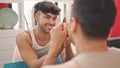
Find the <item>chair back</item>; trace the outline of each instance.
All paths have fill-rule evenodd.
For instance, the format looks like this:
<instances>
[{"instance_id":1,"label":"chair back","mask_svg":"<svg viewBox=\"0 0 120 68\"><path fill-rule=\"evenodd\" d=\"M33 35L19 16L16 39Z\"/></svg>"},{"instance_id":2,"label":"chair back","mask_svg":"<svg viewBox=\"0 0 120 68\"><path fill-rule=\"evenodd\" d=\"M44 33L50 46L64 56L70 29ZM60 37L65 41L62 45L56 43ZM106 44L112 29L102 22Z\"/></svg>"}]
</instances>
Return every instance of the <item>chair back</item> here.
<instances>
[{"instance_id":1,"label":"chair back","mask_svg":"<svg viewBox=\"0 0 120 68\"><path fill-rule=\"evenodd\" d=\"M107 41L107 45L111 47L113 47L120 48L120 37L116 37L112 38L108 38Z\"/></svg>"}]
</instances>

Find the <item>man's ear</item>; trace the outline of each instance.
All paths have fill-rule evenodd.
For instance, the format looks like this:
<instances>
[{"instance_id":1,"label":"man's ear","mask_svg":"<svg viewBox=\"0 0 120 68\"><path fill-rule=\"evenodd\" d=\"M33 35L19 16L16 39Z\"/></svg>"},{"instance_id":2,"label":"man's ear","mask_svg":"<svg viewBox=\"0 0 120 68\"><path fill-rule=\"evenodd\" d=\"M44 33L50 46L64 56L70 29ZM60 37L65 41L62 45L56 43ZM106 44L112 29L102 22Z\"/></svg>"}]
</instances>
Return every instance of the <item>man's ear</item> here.
<instances>
[{"instance_id":1,"label":"man's ear","mask_svg":"<svg viewBox=\"0 0 120 68\"><path fill-rule=\"evenodd\" d=\"M39 19L40 15L40 13L38 12L34 14L34 17L36 21Z\"/></svg>"},{"instance_id":2,"label":"man's ear","mask_svg":"<svg viewBox=\"0 0 120 68\"><path fill-rule=\"evenodd\" d=\"M75 18L73 16L71 19L71 31L74 32L77 30L77 23Z\"/></svg>"}]
</instances>

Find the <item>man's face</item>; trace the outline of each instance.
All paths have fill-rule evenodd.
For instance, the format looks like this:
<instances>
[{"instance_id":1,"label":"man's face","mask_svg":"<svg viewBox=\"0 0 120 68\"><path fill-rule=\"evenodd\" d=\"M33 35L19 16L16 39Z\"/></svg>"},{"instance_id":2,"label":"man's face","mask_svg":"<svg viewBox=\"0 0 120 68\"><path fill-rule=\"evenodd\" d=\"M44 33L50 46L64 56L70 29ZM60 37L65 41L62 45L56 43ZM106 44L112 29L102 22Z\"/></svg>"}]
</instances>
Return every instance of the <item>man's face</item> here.
<instances>
[{"instance_id":1,"label":"man's face","mask_svg":"<svg viewBox=\"0 0 120 68\"><path fill-rule=\"evenodd\" d=\"M45 14L41 12L40 13L38 21L38 25L42 32L49 34L51 29L56 25L56 23L57 15L51 14L53 13L47 13Z\"/></svg>"}]
</instances>

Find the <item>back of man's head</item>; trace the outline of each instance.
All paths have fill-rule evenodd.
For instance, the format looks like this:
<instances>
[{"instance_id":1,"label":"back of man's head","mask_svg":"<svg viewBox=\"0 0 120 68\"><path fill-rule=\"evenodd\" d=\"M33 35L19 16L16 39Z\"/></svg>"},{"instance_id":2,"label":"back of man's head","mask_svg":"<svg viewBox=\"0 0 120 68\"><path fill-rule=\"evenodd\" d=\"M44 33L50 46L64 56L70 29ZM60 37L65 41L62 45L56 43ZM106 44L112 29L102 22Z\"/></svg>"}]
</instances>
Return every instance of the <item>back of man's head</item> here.
<instances>
[{"instance_id":1,"label":"back of man's head","mask_svg":"<svg viewBox=\"0 0 120 68\"><path fill-rule=\"evenodd\" d=\"M48 1L41 1L43 2L39 2L34 5L34 9L35 9L34 13L38 12L39 11L40 11L46 14L47 13L51 13L55 15L58 15L61 10L59 7L52 2Z\"/></svg>"},{"instance_id":2,"label":"back of man's head","mask_svg":"<svg viewBox=\"0 0 120 68\"><path fill-rule=\"evenodd\" d=\"M79 23L82 29L82 30L86 37L90 38L99 39L106 39L109 33L110 29L112 26L113 25L116 13L116 9L114 3L114 1L112 0L74 0L73 12L72 13L73 17L75 17L75 18Z\"/></svg>"}]
</instances>

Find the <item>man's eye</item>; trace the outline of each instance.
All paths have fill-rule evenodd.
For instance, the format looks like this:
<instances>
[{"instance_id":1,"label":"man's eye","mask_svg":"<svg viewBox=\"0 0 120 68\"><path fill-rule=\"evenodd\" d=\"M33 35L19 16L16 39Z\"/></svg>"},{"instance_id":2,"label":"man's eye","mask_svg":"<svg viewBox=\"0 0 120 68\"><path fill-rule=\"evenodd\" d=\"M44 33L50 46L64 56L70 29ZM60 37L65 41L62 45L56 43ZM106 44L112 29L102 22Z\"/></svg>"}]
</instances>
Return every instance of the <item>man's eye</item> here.
<instances>
[{"instance_id":1,"label":"man's eye","mask_svg":"<svg viewBox=\"0 0 120 68\"><path fill-rule=\"evenodd\" d=\"M55 20L58 18L56 17L54 18L52 19Z\"/></svg>"},{"instance_id":2,"label":"man's eye","mask_svg":"<svg viewBox=\"0 0 120 68\"><path fill-rule=\"evenodd\" d=\"M50 17L46 17L44 18L48 18Z\"/></svg>"}]
</instances>

